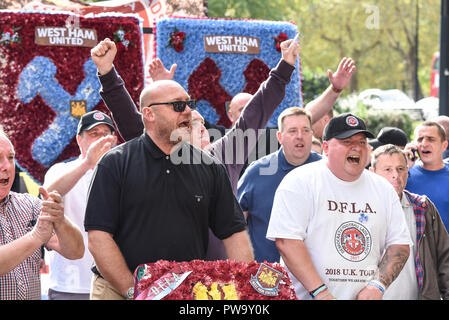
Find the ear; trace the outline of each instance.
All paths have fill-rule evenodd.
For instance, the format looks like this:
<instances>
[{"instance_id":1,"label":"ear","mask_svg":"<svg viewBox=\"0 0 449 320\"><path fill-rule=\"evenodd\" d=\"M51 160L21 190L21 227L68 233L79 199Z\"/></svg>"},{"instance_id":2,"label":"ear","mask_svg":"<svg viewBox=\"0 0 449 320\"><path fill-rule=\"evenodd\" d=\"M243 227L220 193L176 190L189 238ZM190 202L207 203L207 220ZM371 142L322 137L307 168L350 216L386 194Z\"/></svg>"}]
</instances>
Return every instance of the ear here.
<instances>
[{"instance_id":1,"label":"ear","mask_svg":"<svg viewBox=\"0 0 449 320\"><path fill-rule=\"evenodd\" d=\"M443 151L447 149L448 145L448 140L445 140L443 143Z\"/></svg>"},{"instance_id":2,"label":"ear","mask_svg":"<svg viewBox=\"0 0 449 320\"><path fill-rule=\"evenodd\" d=\"M329 146L329 142L327 141L323 141L322 143L322 147L323 153L327 158L328 156Z\"/></svg>"},{"instance_id":3,"label":"ear","mask_svg":"<svg viewBox=\"0 0 449 320\"><path fill-rule=\"evenodd\" d=\"M279 131L276 132L277 139L280 145L281 144L282 146L282 133Z\"/></svg>"},{"instance_id":4,"label":"ear","mask_svg":"<svg viewBox=\"0 0 449 320\"><path fill-rule=\"evenodd\" d=\"M141 112L143 116L144 119L149 122L153 122L155 119L155 115L151 107L144 107Z\"/></svg>"}]
</instances>

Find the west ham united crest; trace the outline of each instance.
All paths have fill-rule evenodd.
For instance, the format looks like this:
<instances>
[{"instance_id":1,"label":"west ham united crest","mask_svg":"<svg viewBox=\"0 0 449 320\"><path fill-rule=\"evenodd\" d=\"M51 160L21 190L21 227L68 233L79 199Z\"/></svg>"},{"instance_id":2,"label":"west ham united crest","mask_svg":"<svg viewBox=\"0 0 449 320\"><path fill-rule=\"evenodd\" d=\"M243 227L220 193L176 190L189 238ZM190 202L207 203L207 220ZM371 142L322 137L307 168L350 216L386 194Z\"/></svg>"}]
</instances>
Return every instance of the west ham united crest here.
<instances>
[{"instance_id":1,"label":"west ham united crest","mask_svg":"<svg viewBox=\"0 0 449 320\"><path fill-rule=\"evenodd\" d=\"M277 296L279 292L278 291L278 287L282 277L282 273L267 265L263 263L259 267L258 271L256 275L251 275L250 283L256 291L264 295L269 296Z\"/></svg>"},{"instance_id":2,"label":"west ham united crest","mask_svg":"<svg viewBox=\"0 0 449 320\"><path fill-rule=\"evenodd\" d=\"M363 225L359 223L353 221L349 221L342 224L337 230L335 234L335 245L338 252L341 256L350 261L356 262L364 260L370 252L372 245L372 239L368 229Z\"/></svg>"}]
</instances>

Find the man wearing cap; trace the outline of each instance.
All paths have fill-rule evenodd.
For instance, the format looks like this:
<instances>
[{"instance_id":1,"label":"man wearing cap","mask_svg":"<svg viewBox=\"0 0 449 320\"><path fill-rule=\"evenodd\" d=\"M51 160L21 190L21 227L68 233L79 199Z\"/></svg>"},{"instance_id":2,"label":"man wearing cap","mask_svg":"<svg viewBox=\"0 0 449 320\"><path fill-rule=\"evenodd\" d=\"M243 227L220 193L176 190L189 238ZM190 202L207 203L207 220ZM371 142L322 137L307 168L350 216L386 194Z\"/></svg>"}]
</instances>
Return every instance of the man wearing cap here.
<instances>
[{"instance_id":1,"label":"man wearing cap","mask_svg":"<svg viewBox=\"0 0 449 320\"><path fill-rule=\"evenodd\" d=\"M408 142L408 138L404 131L399 128L393 127L383 127L379 132L376 139L372 139L368 142L374 150L381 146L388 144L392 144L401 148L403 150Z\"/></svg>"},{"instance_id":2,"label":"man wearing cap","mask_svg":"<svg viewBox=\"0 0 449 320\"><path fill-rule=\"evenodd\" d=\"M267 238L275 241L295 288L296 294L300 299L381 299L384 291L398 275L409 255L410 237L398 197L393 187L384 179L364 169L368 156L367 137L374 138L361 118L349 113L345 113L331 119L324 132L323 152L325 159L302 166L293 170L283 179L276 192L267 234Z\"/></svg>"},{"instance_id":3,"label":"man wearing cap","mask_svg":"<svg viewBox=\"0 0 449 320\"><path fill-rule=\"evenodd\" d=\"M48 170L45 176L44 185L49 191L58 191L62 196L66 214L80 229L84 230L83 224L89 186L95 166L104 153L108 151L116 142L115 130L111 118L100 111L92 111L83 115L79 122L76 138L80 151L80 156L75 160L68 162L55 164ZM48 296L50 300L88 300L91 286L93 257L89 251L85 250L84 256L76 261L66 259L57 253L50 252L50 283ZM85 246L87 249L87 233L82 231Z\"/></svg>"}]
</instances>

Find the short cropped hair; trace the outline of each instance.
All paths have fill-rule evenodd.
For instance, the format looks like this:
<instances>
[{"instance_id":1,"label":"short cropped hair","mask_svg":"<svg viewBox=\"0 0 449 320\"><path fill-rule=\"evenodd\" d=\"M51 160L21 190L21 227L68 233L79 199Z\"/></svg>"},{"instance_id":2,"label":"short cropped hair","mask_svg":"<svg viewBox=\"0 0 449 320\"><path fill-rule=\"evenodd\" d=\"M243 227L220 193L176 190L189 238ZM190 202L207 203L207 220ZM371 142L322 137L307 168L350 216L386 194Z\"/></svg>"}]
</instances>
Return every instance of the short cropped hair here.
<instances>
[{"instance_id":1,"label":"short cropped hair","mask_svg":"<svg viewBox=\"0 0 449 320\"><path fill-rule=\"evenodd\" d=\"M371 166L375 169L376 169L376 165L380 156L385 154L388 155L399 154L403 156L405 163L406 167L407 165L407 159L406 155L403 150L402 150L398 147L392 144L386 144L375 149L372 155L371 162Z\"/></svg>"},{"instance_id":2,"label":"short cropped hair","mask_svg":"<svg viewBox=\"0 0 449 320\"><path fill-rule=\"evenodd\" d=\"M283 128L283 120L288 116L294 116L292 115L298 116L302 115L307 116L308 119L311 127L312 124L311 115L309 111L299 107L289 107L282 111L278 118L278 127L280 132L282 132Z\"/></svg>"},{"instance_id":3,"label":"short cropped hair","mask_svg":"<svg viewBox=\"0 0 449 320\"><path fill-rule=\"evenodd\" d=\"M415 132L416 132L416 128L425 126L428 127L432 127L432 126L437 128L438 134L440 137L442 142L446 141L446 134L444 128L438 123L434 121L426 121L420 124L415 128Z\"/></svg>"}]
</instances>

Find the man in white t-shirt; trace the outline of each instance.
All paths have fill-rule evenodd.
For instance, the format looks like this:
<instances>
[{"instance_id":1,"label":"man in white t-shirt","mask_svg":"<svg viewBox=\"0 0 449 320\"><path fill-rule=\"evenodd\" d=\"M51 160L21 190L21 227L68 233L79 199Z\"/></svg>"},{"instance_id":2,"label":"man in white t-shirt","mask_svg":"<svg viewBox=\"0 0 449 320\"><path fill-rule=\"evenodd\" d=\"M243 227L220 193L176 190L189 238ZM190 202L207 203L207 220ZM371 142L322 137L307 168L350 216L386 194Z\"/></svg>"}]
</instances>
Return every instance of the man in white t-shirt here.
<instances>
[{"instance_id":1,"label":"man in white t-shirt","mask_svg":"<svg viewBox=\"0 0 449 320\"><path fill-rule=\"evenodd\" d=\"M114 134L114 127L110 117L99 111L91 111L82 116L79 123L76 138L80 151L80 156L71 162L54 164L46 173L44 185L49 192L55 190L59 192L63 198L65 213L80 229L84 231L84 219L88 190L95 165L105 152L115 145L117 139ZM66 259L56 252L49 252L50 280L48 296L50 300L88 300L91 286L93 258L89 250L85 250L85 254L80 260L70 260ZM87 233L82 231L85 246L87 249Z\"/></svg>"},{"instance_id":2,"label":"man in white t-shirt","mask_svg":"<svg viewBox=\"0 0 449 320\"><path fill-rule=\"evenodd\" d=\"M401 270L409 255L410 238L400 203L393 187L384 179L364 169L369 156L367 138L375 137L366 129L364 121L353 114L345 113L333 118L325 128L323 145L324 159L295 169L284 178L276 192L267 234L268 239L275 240L285 266L294 285L296 294L299 299L381 299L384 291L397 276Z\"/></svg>"}]
</instances>

